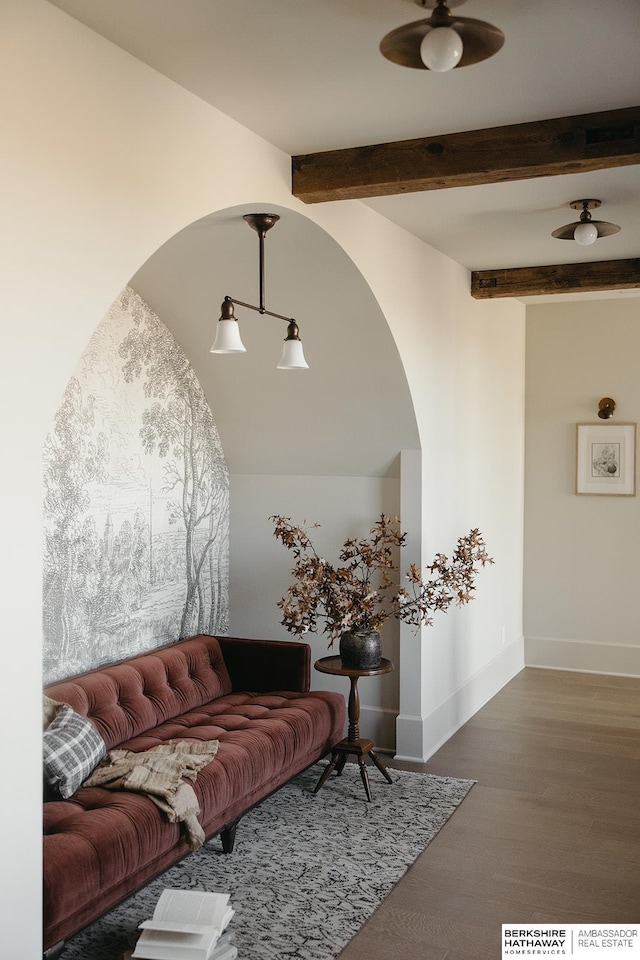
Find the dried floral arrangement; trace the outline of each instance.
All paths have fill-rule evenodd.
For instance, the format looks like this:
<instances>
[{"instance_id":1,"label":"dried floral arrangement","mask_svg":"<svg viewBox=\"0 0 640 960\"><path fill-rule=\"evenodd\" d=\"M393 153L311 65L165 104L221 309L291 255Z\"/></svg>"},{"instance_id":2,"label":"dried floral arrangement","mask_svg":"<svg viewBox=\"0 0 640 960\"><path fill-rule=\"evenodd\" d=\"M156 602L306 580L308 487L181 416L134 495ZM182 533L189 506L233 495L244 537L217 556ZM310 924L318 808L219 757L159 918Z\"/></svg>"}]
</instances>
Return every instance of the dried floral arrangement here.
<instances>
[{"instance_id":1,"label":"dried floral arrangement","mask_svg":"<svg viewBox=\"0 0 640 960\"><path fill-rule=\"evenodd\" d=\"M425 577L413 563L405 575L408 587L398 586L393 574L401 568L395 560L408 535L400 531L400 520L382 515L372 528L368 539L346 539L340 552L338 565L330 564L316 552L305 526L294 525L288 517L274 515L269 518L274 524L274 536L293 553L296 561L292 571L294 579L286 595L277 603L283 612L282 623L289 631L298 635L317 631L318 619L325 619L324 633L329 634L329 648L344 631L377 631L390 616L415 626L431 625L434 611L444 611L453 603L464 605L472 599L478 568L494 562L487 554L483 538L477 528L458 539L456 548L450 560L443 554L437 554L427 569L430 575Z\"/></svg>"}]
</instances>

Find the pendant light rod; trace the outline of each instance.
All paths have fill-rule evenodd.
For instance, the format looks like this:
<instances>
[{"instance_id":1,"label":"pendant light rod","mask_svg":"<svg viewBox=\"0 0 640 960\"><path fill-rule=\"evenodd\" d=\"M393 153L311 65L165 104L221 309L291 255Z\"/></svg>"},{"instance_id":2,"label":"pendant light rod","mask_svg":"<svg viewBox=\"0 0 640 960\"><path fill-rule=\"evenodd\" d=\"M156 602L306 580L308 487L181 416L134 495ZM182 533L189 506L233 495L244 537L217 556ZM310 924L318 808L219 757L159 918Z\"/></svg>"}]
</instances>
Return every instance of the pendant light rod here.
<instances>
[{"instance_id":1,"label":"pendant light rod","mask_svg":"<svg viewBox=\"0 0 640 960\"><path fill-rule=\"evenodd\" d=\"M236 299L226 295L223 303L229 303L250 309L263 315L269 316L286 321L288 323L295 322L292 318L276 313L266 309L261 300L261 306L256 306Z\"/></svg>"},{"instance_id":2,"label":"pendant light rod","mask_svg":"<svg viewBox=\"0 0 640 960\"><path fill-rule=\"evenodd\" d=\"M279 215L263 213L246 214L243 218L251 228L255 230L258 235L259 241L259 306L258 311L262 314L266 313L273 316L279 316L275 314L269 314L265 307L265 266L264 243L266 234L280 219ZM289 318L279 317L283 320Z\"/></svg>"}]
</instances>

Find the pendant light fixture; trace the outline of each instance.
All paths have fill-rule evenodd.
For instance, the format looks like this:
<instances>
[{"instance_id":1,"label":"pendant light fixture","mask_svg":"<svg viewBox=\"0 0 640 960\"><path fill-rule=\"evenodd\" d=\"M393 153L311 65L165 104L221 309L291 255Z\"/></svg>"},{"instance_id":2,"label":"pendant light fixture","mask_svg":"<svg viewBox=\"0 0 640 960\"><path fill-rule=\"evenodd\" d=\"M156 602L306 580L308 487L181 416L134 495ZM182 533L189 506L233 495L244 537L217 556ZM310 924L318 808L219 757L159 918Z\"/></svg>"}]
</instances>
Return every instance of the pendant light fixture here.
<instances>
[{"instance_id":1,"label":"pendant light fixture","mask_svg":"<svg viewBox=\"0 0 640 960\"><path fill-rule=\"evenodd\" d=\"M266 234L280 218L277 214L255 213L243 217L250 227L257 232L259 239L259 280L260 302L258 307L226 295L221 305L221 315L218 321L215 341L209 352L219 354L230 354L247 352L242 342L238 322L234 312L234 306L239 306L288 322L287 335L284 340L283 351L277 369L288 370L309 369L305 359L297 321L266 309L265 300L264 243Z\"/></svg>"},{"instance_id":2,"label":"pendant light fixture","mask_svg":"<svg viewBox=\"0 0 640 960\"><path fill-rule=\"evenodd\" d=\"M603 221L592 219L590 210L601 206L601 201L597 199L583 199L574 201L568 205L573 209L582 209L579 220L565 225L553 231L551 235L555 238L565 240L573 240L581 246L590 245L600 238L618 233L622 227Z\"/></svg>"},{"instance_id":3,"label":"pendant light fixture","mask_svg":"<svg viewBox=\"0 0 640 960\"><path fill-rule=\"evenodd\" d=\"M406 24L388 33L381 42L380 51L388 60L403 66L440 72L477 63L492 56L500 50L504 43L504 34L496 27L483 21L461 17L451 13L450 7L456 7L466 0L450 0L449 4L443 0L417 0L418 5L424 8L434 8L430 18Z\"/></svg>"}]
</instances>

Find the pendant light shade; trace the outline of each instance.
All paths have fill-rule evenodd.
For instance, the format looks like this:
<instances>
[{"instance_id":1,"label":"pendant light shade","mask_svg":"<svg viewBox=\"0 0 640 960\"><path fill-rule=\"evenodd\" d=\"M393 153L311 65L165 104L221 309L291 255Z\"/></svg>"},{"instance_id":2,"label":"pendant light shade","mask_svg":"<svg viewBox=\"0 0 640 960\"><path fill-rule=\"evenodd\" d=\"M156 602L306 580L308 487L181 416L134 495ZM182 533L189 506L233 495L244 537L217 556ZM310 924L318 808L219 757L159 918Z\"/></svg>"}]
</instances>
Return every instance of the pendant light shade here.
<instances>
[{"instance_id":1,"label":"pendant light shade","mask_svg":"<svg viewBox=\"0 0 640 960\"><path fill-rule=\"evenodd\" d=\"M215 341L210 350L211 353L220 354L230 354L247 352L242 342L240 334L239 325L234 315L233 302L226 298L221 305L221 316L217 324Z\"/></svg>"},{"instance_id":2,"label":"pendant light shade","mask_svg":"<svg viewBox=\"0 0 640 960\"><path fill-rule=\"evenodd\" d=\"M235 318L231 320L220 319L218 322L216 336L214 343L210 350L211 353L220 354L229 354L246 352L246 348L242 342L239 329L239 324Z\"/></svg>"},{"instance_id":3,"label":"pendant light shade","mask_svg":"<svg viewBox=\"0 0 640 960\"><path fill-rule=\"evenodd\" d=\"M434 7L430 18L406 24L388 33L380 43L380 50L384 57L394 63L411 68L442 72L480 62L496 54L504 44L504 34L496 27L483 21L458 16L452 13L445 0L417 0L420 7ZM466 0L451 0L451 6L456 6Z\"/></svg>"},{"instance_id":4,"label":"pendant light shade","mask_svg":"<svg viewBox=\"0 0 640 960\"><path fill-rule=\"evenodd\" d=\"M298 325L292 319L289 324L287 337L284 341L282 355L280 361L277 366L277 369L285 369L289 370L304 369L309 369L304 356L302 343L299 337Z\"/></svg>"},{"instance_id":5,"label":"pendant light shade","mask_svg":"<svg viewBox=\"0 0 640 960\"><path fill-rule=\"evenodd\" d=\"M622 229L618 225L598 220L592 220L590 210L601 206L601 201L597 199L584 199L573 201L568 205L573 209L582 209L579 220L562 226L553 231L551 235L556 239L573 240L581 246L587 246L593 244L597 239L618 233Z\"/></svg>"}]
</instances>

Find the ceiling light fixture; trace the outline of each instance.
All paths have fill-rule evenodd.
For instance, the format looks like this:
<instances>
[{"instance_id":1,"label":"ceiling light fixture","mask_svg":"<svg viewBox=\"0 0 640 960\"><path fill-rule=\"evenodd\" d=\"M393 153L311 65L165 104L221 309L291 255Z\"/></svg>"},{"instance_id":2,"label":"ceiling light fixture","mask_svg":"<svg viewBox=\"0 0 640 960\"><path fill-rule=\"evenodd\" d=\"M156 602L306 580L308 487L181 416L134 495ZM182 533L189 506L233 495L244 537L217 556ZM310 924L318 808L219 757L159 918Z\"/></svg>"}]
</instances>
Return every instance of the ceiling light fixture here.
<instances>
[{"instance_id":1,"label":"ceiling light fixture","mask_svg":"<svg viewBox=\"0 0 640 960\"><path fill-rule=\"evenodd\" d=\"M496 54L503 46L505 37L501 30L483 21L461 17L451 13L450 6L457 6L466 0L450 0L449 5L443 0L415 0L420 7L435 8L428 19L408 23L388 33L381 42L380 51L388 60L406 67L442 72L480 62Z\"/></svg>"},{"instance_id":2,"label":"ceiling light fixture","mask_svg":"<svg viewBox=\"0 0 640 960\"><path fill-rule=\"evenodd\" d=\"M259 236L259 280L260 302L258 306L238 300L226 295L221 306L221 315L218 322L215 341L209 352L219 354L230 354L247 352L240 336L239 325L234 313L234 304L287 322L287 336L284 341L283 352L276 369L292 370L309 369L305 359L297 322L293 319L265 309L265 300L264 241L266 234L280 218L277 214L255 213L242 217Z\"/></svg>"},{"instance_id":3,"label":"ceiling light fixture","mask_svg":"<svg viewBox=\"0 0 640 960\"><path fill-rule=\"evenodd\" d=\"M586 246L594 243L597 239L615 234L620 231L621 227L604 221L592 220L590 210L601 206L601 201L597 199L584 199L573 201L568 205L573 209L582 209L579 220L561 227L553 231L551 235L556 239L573 240L581 246Z\"/></svg>"}]
</instances>

